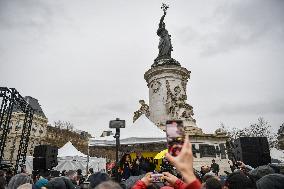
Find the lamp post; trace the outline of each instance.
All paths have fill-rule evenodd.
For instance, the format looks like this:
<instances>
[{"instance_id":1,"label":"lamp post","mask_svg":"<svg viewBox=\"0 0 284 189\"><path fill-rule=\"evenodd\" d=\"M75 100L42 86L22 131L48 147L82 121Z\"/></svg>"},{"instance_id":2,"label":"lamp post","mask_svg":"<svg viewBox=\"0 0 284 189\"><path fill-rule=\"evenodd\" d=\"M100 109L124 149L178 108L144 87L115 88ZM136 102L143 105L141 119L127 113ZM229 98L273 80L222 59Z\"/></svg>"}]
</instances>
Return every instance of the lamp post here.
<instances>
[{"instance_id":1,"label":"lamp post","mask_svg":"<svg viewBox=\"0 0 284 189\"><path fill-rule=\"evenodd\" d=\"M120 128L125 128L125 120L121 120L118 118L115 119L117 120L111 120L109 124L109 128L114 128L116 129L116 133L115 133L114 137L116 140L116 164L115 168L116 166L116 171L115 176L117 181L119 182L118 166L119 158L119 154L118 156L120 144Z\"/></svg>"},{"instance_id":2,"label":"lamp post","mask_svg":"<svg viewBox=\"0 0 284 189\"><path fill-rule=\"evenodd\" d=\"M87 162L86 171L86 175L88 175L89 169L89 157L90 159L89 154L89 141L88 139L87 150Z\"/></svg>"},{"instance_id":3,"label":"lamp post","mask_svg":"<svg viewBox=\"0 0 284 189\"><path fill-rule=\"evenodd\" d=\"M120 155L118 155L120 144L120 128L116 128L116 132L114 136L114 137L116 140L116 165L118 165L119 157L118 156Z\"/></svg>"}]
</instances>

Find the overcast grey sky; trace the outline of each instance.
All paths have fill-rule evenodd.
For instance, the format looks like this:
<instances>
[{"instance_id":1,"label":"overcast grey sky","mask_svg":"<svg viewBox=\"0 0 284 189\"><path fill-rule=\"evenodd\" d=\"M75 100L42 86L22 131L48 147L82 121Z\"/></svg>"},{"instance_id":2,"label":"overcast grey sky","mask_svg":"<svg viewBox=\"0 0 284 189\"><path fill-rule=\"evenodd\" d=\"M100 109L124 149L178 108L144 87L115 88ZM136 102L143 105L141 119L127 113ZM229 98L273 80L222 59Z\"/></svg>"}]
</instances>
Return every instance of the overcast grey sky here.
<instances>
[{"instance_id":1,"label":"overcast grey sky","mask_svg":"<svg viewBox=\"0 0 284 189\"><path fill-rule=\"evenodd\" d=\"M145 71L149 69L158 53L158 38L156 31L162 12L160 8L162 1L111 0L105 1L83 0L0 0L0 86L15 87L24 96L32 96L38 99L51 124L57 120L71 121L77 129L82 129L98 136L102 130L107 129L109 120L117 117L127 120L127 125L131 124L133 112L139 108L138 99L148 100L148 89L143 77ZM244 127L256 122L258 117L263 116L276 130L284 121L284 73L284 0L187 0L177 1L164 1L171 5L165 20L167 28L172 37L174 50L172 55L183 66L192 71L191 78L188 84L188 101L193 107L198 126L206 132L213 132L222 122L229 127Z\"/></svg>"}]
</instances>

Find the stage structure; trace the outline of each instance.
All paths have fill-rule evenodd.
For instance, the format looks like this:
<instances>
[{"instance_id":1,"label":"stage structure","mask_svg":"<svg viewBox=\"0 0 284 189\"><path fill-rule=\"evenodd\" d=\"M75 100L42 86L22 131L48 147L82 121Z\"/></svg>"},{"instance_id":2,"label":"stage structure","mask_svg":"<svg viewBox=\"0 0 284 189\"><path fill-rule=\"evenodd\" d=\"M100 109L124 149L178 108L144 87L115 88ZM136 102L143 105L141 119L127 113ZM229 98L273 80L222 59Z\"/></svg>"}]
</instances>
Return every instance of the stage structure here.
<instances>
[{"instance_id":1,"label":"stage structure","mask_svg":"<svg viewBox=\"0 0 284 189\"><path fill-rule=\"evenodd\" d=\"M19 93L15 88L0 87L0 100L1 104L0 115L0 135L1 139L0 144L0 163L3 164L5 163L3 158L4 156L4 152L6 145L7 135L9 134L12 127L10 124L10 120L12 115L13 110L17 109L18 111L22 111L25 115L21 133L20 137L20 141L18 150L16 162L14 167L16 172L20 166L25 165L27 151L31 129L33 118L34 111L32 107L25 100Z\"/></svg>"}]
</instances>

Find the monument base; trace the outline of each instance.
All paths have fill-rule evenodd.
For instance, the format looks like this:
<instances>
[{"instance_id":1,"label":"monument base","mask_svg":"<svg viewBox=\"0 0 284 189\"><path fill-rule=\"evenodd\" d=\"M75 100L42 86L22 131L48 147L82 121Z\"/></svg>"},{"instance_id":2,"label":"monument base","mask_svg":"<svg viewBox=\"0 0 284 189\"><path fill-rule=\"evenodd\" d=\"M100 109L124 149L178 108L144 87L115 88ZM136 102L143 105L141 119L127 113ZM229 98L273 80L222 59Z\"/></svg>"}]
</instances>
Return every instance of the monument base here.
<instances>
[{"instance_id":1,"label":"monument base","mask_svg":"<svg viewBox=\"0 0 284 189\"><path fill-rule=\"evenodd\" d=\"M221 175L225 175L224 171L232 172L231 171L230 166L228 162L229 161L227 152L226 147L226 142L229 138L224 134L214 133L216 134L209 134L193 135L189 135L190 139L190 141L192 144L193 153L195 157L194 160L194 168L200 172L201 166L208 165L206 166L211 166L212 162L213 158L217 164L219 164L220 169L219 174Z\"/></svg>"},{"instance_id":2,"label":"monument base","mask_svg":"<svg viewBox=\"0 0 284 189\"><path fill-rule=\"evenodd\" d=\"M154 68L152 67L167 65L173 65L180 66L180 63L176 60L172 58L162 58L158 59L155 59L155 60L151 67Z\"/></svg>"}]
</instances>

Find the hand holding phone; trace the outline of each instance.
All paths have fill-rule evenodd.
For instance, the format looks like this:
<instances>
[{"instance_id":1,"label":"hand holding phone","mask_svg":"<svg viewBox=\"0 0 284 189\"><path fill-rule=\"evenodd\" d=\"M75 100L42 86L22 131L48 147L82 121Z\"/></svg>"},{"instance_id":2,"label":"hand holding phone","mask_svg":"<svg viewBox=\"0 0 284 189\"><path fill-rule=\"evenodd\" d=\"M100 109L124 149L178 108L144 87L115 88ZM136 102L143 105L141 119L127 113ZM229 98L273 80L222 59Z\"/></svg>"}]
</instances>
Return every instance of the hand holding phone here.
<instances>
[{"instance_id":1,"label":"hand holding phone","mask_svg":"<svg viewBox=\"0 0 284 189\"><path fill-rule=\"evenodd\" d=\"M153 181L152 176L151 177L152 173L148 173L140 180L144 182L144 183L147 187L151 185Z\"/></svg>"},{"instance_id":2,"label":"hand holding phone","mask_svg":"<svg viewBox=\"0 0 284 189\"><path fill-rule=\"evenodd\" d=\"M168 172L163 172L163 177L166 182L167 182L172 186L174 186L176 182L178 179L177 177L173 175Z\"/></svg>"},{"instance_id":3,"label":"hand holding phone","mask_svg":"<svg viewBox=\"0 0 284 189\"><path fill-rule=\"evenodd\" d=\"M242 168L246 166L245 165L242 161L237 161L236 163L238 167Z\"/></svg>"},{"instance_id":4,"label":"hand holding phone","mask_svg":"<svg viewBox=\"0 0 284 189\"><path fill-rule=\"evenodd\" d=\"M186 137L183 145L182 150L178 156L176 157L174 157L168 153L167 152L166 157L172 165L174 165L176 168L182 175L186 183L191 183L195 181L196 179L196 177L194 173L193 164L193 159L192 146L190 142L188 137ZM201 187L201 185L200 181L196 184L200 185L199 187Z\"/></svg>"}]
</instances>

